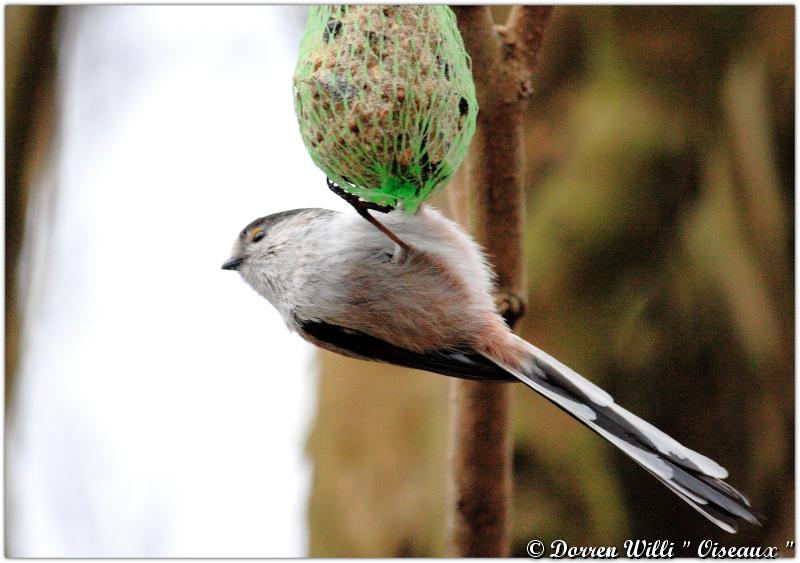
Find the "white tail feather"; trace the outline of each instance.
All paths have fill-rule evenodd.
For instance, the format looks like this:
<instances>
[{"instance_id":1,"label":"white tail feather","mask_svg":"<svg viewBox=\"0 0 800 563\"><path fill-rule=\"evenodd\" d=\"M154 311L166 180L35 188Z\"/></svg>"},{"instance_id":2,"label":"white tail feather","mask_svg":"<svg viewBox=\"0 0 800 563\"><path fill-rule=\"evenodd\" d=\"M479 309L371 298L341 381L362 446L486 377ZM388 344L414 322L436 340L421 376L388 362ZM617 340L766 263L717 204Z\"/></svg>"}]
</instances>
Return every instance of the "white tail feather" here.
<instances>
[{"instance_id":1,"label":"white tail feather","mask_svg":"<svg viewBox=\"0 0 800 563\"><path fill-rule=\"evenodd\" d=\"M681 498L721 528L734 534L736 518L741 518L759 525L759 517L750 509L748 500L732 487L720 480L728 476L728 471L709 458L688 448L654 426L616 404L609 394L574 371L524 340L514 336L516 346L527 351L527 358L518 366L509 365L503 361L487 355L488 359L560 407L616 446L666 485Z\"/></svg>"}]
</instances>

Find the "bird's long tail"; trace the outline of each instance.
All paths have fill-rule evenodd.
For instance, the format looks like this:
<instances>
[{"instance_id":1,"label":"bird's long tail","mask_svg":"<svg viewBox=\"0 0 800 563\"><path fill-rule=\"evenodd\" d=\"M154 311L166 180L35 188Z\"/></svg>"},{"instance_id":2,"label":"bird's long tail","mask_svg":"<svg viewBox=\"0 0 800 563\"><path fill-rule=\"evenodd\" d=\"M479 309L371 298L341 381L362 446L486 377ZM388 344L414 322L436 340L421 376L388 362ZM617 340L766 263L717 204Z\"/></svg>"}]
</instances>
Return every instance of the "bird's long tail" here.
<instances>
[{"instance_id":1,"label":"bird's long tail","mask_svg":"<svg viewBox=\"0 0 800 563\"><path fill-rule=\"evenodd\" d=\"M722 480L728 476L727 471L714 461L684 446L652 425L614 403L610 395L563 364L521 338L511 335L513 347L520 352L515 360L505 355L502 359L490 351L482 351L484 356L609 441L620 449L703 515L726 531L735 534L739 518L760 526L763 517L752 509L746 497Z\"/></svg>"}]
</instances>

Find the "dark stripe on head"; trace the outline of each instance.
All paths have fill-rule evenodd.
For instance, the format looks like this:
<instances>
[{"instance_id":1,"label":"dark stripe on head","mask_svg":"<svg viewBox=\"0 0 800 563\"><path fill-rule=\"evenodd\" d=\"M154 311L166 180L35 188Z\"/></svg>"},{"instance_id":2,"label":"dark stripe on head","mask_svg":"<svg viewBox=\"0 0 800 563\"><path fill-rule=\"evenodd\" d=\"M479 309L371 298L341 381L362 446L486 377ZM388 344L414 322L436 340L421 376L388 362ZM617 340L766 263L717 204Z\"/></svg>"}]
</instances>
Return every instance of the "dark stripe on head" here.
<instances>
[{"instance_id":1,"label":"dark stripe on head","mask_svg":"<svg viewBox=\"0 0 800 563\"><path fill-rule=\"evenodd\" d=\"M239 238L244 240L248 232L255 228L260 227L267 230L280 223L298 214L306 212L312 213L316 216L323 216L334 212L330 210L319 208L301 208L299 209L289 210L276 213L256 219L247 225L240 233Z\"/></svg>"}]
</instances>

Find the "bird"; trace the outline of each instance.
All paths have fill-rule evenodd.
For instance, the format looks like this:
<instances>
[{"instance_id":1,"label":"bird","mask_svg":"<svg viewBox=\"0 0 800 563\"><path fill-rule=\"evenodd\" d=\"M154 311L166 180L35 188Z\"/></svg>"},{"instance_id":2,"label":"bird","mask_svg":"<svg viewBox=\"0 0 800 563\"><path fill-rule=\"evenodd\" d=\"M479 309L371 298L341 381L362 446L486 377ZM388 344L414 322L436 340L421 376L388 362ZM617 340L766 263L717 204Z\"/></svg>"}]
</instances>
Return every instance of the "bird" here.
<instances>
[{"instance_id":1,"label":"bird","mask_svg":"<svg viewBox=\"0 0 800 563\"><path fill-rule=\"evenodd\" d=\"M290 331L321 348L350 357L414 368L454 377L485 382L521 382L614 445L709 520L727 532L736 533L739 520L760 526L764 516L755 510L744 495L724 481L729 472L717 462L689 448L616 403L610 394L545 352L513 333L498 313L492 294L496 280L484 251L460 226L426 203L412 216L399 209L385 213L380 231L355 214L318 208L293 209L261 217L248 224L239 234L222 269L237 271L245 282L277 310Z\"/></svg>"}]
</instances>

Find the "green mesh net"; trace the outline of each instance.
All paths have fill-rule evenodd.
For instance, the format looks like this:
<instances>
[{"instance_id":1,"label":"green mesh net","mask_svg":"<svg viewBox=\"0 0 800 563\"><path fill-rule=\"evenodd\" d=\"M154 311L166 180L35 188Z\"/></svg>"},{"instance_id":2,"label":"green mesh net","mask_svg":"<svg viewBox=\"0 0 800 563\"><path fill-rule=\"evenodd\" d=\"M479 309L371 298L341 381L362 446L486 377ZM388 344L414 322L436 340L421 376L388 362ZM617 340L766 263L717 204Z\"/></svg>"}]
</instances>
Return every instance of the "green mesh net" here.
<instances>
[{"instance_id":1,"label":"green mesh net","mask_svg":"<svg viewBox=\"0 0 800 563\"><path fill-rule=\"evenodd\" d=\"M304 142L317 166L346 191L372 203L402 207L411 213L438 188L446 183L463 159L475 129L477 106L469 61L452 11L446 6L325 5L311 7L302 41L294 79L295 109Z\"/></svg>"}]
</instances>

